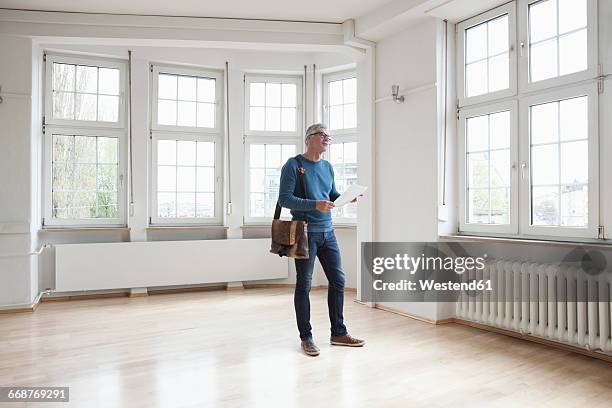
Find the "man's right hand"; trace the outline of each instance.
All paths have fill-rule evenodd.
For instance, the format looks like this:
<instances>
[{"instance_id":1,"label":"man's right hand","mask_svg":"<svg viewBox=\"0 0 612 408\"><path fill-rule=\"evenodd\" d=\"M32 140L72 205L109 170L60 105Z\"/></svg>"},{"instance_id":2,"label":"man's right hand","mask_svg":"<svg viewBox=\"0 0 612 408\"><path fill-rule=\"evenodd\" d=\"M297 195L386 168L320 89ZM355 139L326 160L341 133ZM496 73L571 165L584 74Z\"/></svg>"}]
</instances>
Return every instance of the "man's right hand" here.
<instances>
[{"instance_id":1,"label":"man's right hand","mask_svg":"<svg viewBox=\"0 0 612 408\"><path fill-rule=\"evenodd\" d=\"M333 202L324 200L317 200L316 203L316 209L322 212L327 212L332 211L330 210L334 208L334 206Z\"/></svg>"}]
</instances>

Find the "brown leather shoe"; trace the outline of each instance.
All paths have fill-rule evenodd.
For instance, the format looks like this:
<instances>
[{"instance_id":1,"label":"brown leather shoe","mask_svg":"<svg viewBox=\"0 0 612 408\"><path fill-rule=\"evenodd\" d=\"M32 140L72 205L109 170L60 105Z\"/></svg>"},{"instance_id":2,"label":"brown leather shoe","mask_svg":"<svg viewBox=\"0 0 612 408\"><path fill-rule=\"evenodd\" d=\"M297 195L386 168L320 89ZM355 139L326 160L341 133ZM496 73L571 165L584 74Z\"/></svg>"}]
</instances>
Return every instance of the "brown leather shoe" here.
<instances>
[{"instance_id":1,"label":"brown leather shoe","mask_svg":"<svg viewBox=\"0 0 612 408\"><path fill-rule=\"evenodd\" d=\"M365 342L364 340L358 339L351 336L347 334L348 335L342 336L331 336L330 341L332 345L336 345L354 347L359 347L364 346Z\"/></svg>"},{"instance_id":2,"label":"brown leather shoe","mask_svg":"<svg viewBox=\"0 0 612 408\"><path fill-rule=\"evenodd\" d=\"M310 356L317 356L320 354L320 350L316 345L312 339L308 339L310 340L303 340L301 343L301 347L304 353Z\"/></svg>"}]
</instances>

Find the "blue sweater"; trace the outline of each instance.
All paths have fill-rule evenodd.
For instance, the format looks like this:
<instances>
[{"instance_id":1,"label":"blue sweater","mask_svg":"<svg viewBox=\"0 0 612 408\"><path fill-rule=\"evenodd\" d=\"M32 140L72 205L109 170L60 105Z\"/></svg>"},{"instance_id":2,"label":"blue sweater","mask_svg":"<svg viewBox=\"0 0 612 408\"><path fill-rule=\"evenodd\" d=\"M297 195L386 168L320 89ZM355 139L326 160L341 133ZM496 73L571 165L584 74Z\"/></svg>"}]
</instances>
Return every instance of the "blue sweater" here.
<instances>
[{"instance_id":1,"label":"blue sweater","mask_svg":"<svg viewBox=\"0 0 612 408\"><path fill-rule=\"evenodd\" d=\"M333 166L327 161L322 159L318 162L312 161L300 155L303 166L308 199L297 197L299 186L298 170L299 166L298 161L295 157L289 159L282 168L279 191L279 203L282 207L289 208L294 220L306 220L308 232L328 232L332 230L332 221L331 212L322 212L316 209L316 200L334 201L340 196L335 187Z\"/></svg>"}]
</instances>

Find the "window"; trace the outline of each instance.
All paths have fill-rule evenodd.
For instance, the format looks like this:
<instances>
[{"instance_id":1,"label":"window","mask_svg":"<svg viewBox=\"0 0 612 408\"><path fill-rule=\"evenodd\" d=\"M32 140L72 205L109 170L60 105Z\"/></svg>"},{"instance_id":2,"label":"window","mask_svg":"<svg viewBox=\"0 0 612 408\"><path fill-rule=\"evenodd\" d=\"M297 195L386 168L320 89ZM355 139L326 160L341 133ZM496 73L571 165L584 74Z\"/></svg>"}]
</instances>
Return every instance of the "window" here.
<instances>
[{"instance_id":1,"label":"window","mask_svg":"<svg viewBox=\"0 0 612 408\"><path fill-rule=\"evenodd\" d=\"M300 106L301 102L301 80L297 77L265 77L247 76L245 83L247 96L245 100L247 116L246 127L246 133L253 135L257 134L262 135L282 134L287 135L299 135L301 127L302 118Z\"/></svg>"},{"instance_id":2,"label":"window","mask_svg":"<svg viewBox=\"0 0 612 408\"><path fill-rule=\"evenodd\" d=\"M595 75L589 78L592 57L598 57L592 47L592 31L596 29L593 2L589 0L520 0L518 21L514 21L513 13L516 3L512 2L459 24L458 47L458 73L460 156L460 231L528 235L596 238L599 225L598 100ZM513 58L513 38L518 28L518 39L522 38L518 63ZM526 72L518 78L510 72L519 66ZM495 66L490 62L502 55L506 63Z\"/></svg>"},{"instance_id":3,"label":"window","mask_svg":"<svg viewBox=\"0 0 612 408\"><path fill-rule=\"evenodd\" d=\"M458 72L463 81L463 86L458 90L459 98L462 104L474 103L510 95L516 94L516 54L514 50L515 24L515 13L513 4L507 4L468 20L458 25L459 35L458 49L460 54Z\"/></svg>"},{"instance_id":4,"label":"window","mask_svg":"<svg viewBox=\"0 0 612 408\"><path fill-rule=\"evenodd\" d=\"M324 76L324 106L325 120L328 126L328 130L333 137L326 158L333 165L337 191L342 194L349 186L357 182L357 107L356 103L357 97L357 81L355 72L341 72ZM339 224L355 224L357 215L357 204L349 204L336 208L331 212L335 222Z\"/></svg>"},{"instance_id":5,"label":"window","mask_svg":"<svg viewBox=\"0 0 612 408\"><path fill-rule=\"evenodd\" d=\"M591 78L597 74L597 29L596 0L523 0L520 4L520 23L522 83L523 89L541 89L547 86Z\"/></svg>"},{"instance_id":6,"label":"window","mask_svg":"<svg viewBox=\"0 0 612 408\"><path fill-rule=\"evenodd\" d=\"M123 188L125 139L125 63L111 60L58 55L46 55L45 76L44 147L44 226L113 225L125 225Z\"/></svg>"},{"instance_id":7,"label":"window","mask_svg":"<svg viewBox=\"0 0 612 408\"><path fill-rule=\"evenodd\" d=\"M273 217L278 197L281 170L286 161L300 152L303 141L303 120L301 107L302 103L302 77L286 76L279 77L247 75L245 79L245 154L247 159L246 208L245 223L249 224L268 223ZM289 217L289 211L283 208L282 217Z\"/></svg>"},{"instance_id":8,"label":"window","mask_svg":"<svg viewBox=\"0 0 612 408\"><path fill-rule=\"evenodd\" d=\"M221 72L152 66L152 115L153 121L151 134L152 146L151 224L220 224L222 220L222 158L223 152L221 99L222 101L222 77Z\"/></svg>"}]
</instances>

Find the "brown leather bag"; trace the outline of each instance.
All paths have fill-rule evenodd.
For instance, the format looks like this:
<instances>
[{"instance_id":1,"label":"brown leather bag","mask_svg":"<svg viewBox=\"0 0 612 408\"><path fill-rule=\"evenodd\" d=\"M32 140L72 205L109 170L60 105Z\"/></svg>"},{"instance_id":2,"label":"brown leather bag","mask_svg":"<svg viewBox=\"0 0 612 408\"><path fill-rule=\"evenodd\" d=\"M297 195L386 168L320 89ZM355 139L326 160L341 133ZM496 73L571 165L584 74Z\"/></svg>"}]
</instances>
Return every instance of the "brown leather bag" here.
<instances>
[{"instance_id":1,"label":"brown leather bag","mask_svg":"<svg viewBox=\"0 0 612 408\"><path fill-rule=\"evenodd\" d=\"M297 259L309 259L308 240L306 229L306 221L297 220L289 221L280 219L280 215L282 208L277 201L271 232L272 240L270 252L281 256L285 256ZM298 171L298 178L300 179L298 197L307 198L305 177L303 172ZM304 169L299 155L295 157L302 169Z\"/></svg>"}]
</instances>

